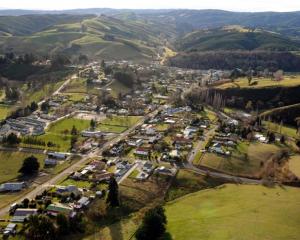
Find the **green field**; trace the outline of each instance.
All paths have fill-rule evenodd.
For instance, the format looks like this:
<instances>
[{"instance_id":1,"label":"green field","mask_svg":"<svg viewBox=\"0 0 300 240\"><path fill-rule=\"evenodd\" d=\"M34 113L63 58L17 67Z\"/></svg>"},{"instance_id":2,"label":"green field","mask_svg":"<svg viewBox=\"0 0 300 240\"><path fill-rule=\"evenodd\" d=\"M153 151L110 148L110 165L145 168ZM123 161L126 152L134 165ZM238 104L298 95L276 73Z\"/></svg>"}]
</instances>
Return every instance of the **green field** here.
<instances>
[{"instance_id":1,"label":"green field","mask_svg":"<svg viewBox=\"0 0 300 240\"><path fill-rule=\"evenodd\" d=\"M5 105L0 105L0 120L2 120L6 118L9 114L11 112L11 108L9 106Z\"/></svg>"},{"instance_id":2,"label":"green field","mask_svg":"<svg viewBox=\"0 0 300 240\"><path fill-rule=\"evenodd\" d=\"M42 135L37 137L37 139L44 141L46 143L51 142L57 145L56 147L50 148L51 149L59 151L69 151L70 149L71 137L72 137L71 132L73 126L75 126L80 135L80 132L89 128L90 126L90 121L88 120L79 119L75 118L66 118L61 120L60 120L50 125L46 131L46 133ZM22 144L25 146L30 146L32 145ZM81 137L79 137L80 141ZM38 147L40 146L36 146L34 147ZM44 146L41 148L45 148Z\"/></svg>"},{"instance_id":3,"label":"green field","mask_svg":"<svg viewBox=\"0 0 300 240\"><path fill-rule=\"evenodd\" d=\"M279 126L281 125L276 123L265 121L264 120L263 124L265 127L271 131L282 134L286 136L292 137L295 138L299 137L299 134L297 134L297 130L296 128L283 125L282 127Z\"/></svg>"},{"instance_id":4,"label":"green field","mask_svg":"<svg viewBox=\"0 0 300 240\"><path fill-rule=\"evenodd\" d=\"M141 118L142 117L136 116L111 116L113 117L109 117L100 122L97 128L98 130L106 132L121 133L123 132L137 123Z\"/></svg>"},{"instance_id":5,"label":"green field","mask_svg":"<svg viewBox=\"0 0 300 240\"><path fill-rule=\"evenodd\" d=\"M203 189L215 187L221 184L221 182L215 179L201 175L195 173L187 170L179 170L169 189L166 198L167 202L168 201L178 198L190 193L198 191Z\"/></svg>"},{"instance_id":6,"label":"green field","mask_svg":"<svg viewBox=\"0 0 300 240\"><path fill-rule=\"evenodd\" d=\"M24 159L32 155L33 155L38 158L38 159L40 163L40 168L43 168L44 164L44 160L45 156L41 154L34 154L21 152L1 151L0 152L0 183L1 183L12 180L17 178L19 174L18 172L22 165Z\"/></svg>"},{"instance_id":7,"label":"green field","mask_svg":"<svg viewBox=\"0 0 300 240\"><path fill-rule=\"evenodd\" d=\"M92 183L87 181L76 181L71 179L67 179L65 180L59 184L65 186L72 185L77 186L79 188L87 188L89 189L91 187Z\"/></svg>"},{"instance_id":8,"label":"green field","mask_svg":"<svg viewBox=\"0 0 300 240\"><path fill-rule=\"evenodd\" d=\"M217 87L217 88L221 89L234 88L255 88L274 87L288 87L299 86L300 84L300 76L296 75L298 76L284 76L284 79L281 81L275 81L270 78L255 78L252 80L252 84L249 86L248 81L246 78L240 78L236 80L232 83L233 82L223 84ZM253 84L255 82L257 82L257 84Z\"/></svg>"},{"instance_id":9,"label":"green field","mask_svg":"<svg viewBox=\"0 0 300 240\"><path fill-rule=\"evenodd\" d=\"M300 155L293 155L295 156L291 156L289 160L289 168L296 176L300 178Z\"/></svg>"},{"instance_id":10,"label":"green field","mask_svg":"<svg viewBox=\"0 0 300 240\"><path fill-rule=\"evenodd\" d=\"M281 188L280 187L268 188L262 186L248 185L232 185L228 184L216 189L211 189L197 192L175 200L169 203L165 206L168 221L167 230L171 236L164 239L185 240L185 239L194 240L259 240L276 240L291 239L295 240L299 239L300 231L300 219L299 215L300 201L300 189L287 187Z\"/></svg>"},{"instance_id":11,"label":"green field","mask_svg":"<svg viewBox=\"0 0 300 240\"><path fill-rule=\"evenodd\" d=\"M240 142L237 147L237 149L233 151L232 156L227 157L219 155L212 153L208 153L203 157L201 161L201 165L219 170L225 172L232 174L236 174L250 176L254 176L259 177L261 169L261 162L269 161L273 154L280 150L278 146L270 144L256 143L252 143Z\"/></svg>"}]
</instances>

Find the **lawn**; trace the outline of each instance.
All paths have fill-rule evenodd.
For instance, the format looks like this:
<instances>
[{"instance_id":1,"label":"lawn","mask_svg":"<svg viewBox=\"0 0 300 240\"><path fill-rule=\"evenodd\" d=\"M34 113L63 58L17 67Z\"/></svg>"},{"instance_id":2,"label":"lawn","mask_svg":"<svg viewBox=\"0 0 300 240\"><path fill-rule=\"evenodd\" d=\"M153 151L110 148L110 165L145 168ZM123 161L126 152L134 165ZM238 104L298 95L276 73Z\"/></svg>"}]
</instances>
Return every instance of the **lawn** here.
<instances>
[{"instance_id":1,"label":"lawn","mask_svg":"<svg viewBox=\"0 0 300 240\"><path fill-rule=\"evenodd\" d=\"M254 185L233 185L229 184L215 189L211 189L197 192L175 200L166 204L165 208L168 221L167 230L171 236L164 238L169 239L183 240L187 239L196 240L200 239L211 240L230 240L234 239L253 240L253 239L266 240L299 239L300 231L300 220L299 216L300 200L300 189L288 187L282 188L278 187L270 188Z\"/></svg>"},{"instance_id":2,"label":"lawn","mask_svg":"<svg viewBox=\"0 0 300 240\"><path fill-rule=\"evenodd\" d=\"M79 188L85 188L89 189L91 187L92 183L87 181L76 181L71 179L67 179L65 180L59 184L65 186L72 185L77 186Z\"/></svg>"},{"instance_id":3,"label":"lawn","mask_svg":"<svg viewBox=\"0 0 300 240\"><path fill-rule=\"evenodd\" d=\"M248 80L245 78L240 78L236 80L232 83L226 83L219 86L217 88L223 89L232 88L255 88L274 87L291 87L300 85L300 76L296 75L298 76L285 76L283 80L281 81L275 81L270 79L272 78L253 78L252 83L249 87ZM257 84L254 83L257 82Z\"/></svg>"},{"instance_id":4,"label":"lawn","mask_svg":"<svg viewBox=\"0 0 300 240\"><path fill-rule=\"evenodd\" d=\"M75 78L77 79L72 79L68 85L64 88L63 92L68 93L87 93L86 79L80 78Z\"/></svg>"},{"instance_id":5,"label":"lawn","mask_svg":"<svg viewBox=\"0 0 300 240\"><path fill-rule=\"evenodd\" d=\"M17 178L19 174L18 172L22 165L24 159L32 155L33 155L38 158L38 159L40 163L40 167L43 169L45 156L42 154L35 154L20 152L4 151L0 151L0 183L6 182Z\"/></svg>"},{"instance_id":6,"label":"lawn","mask_svg":"<svg viewBox=\"0 0 300 240\"><path fill-rule=\"evenodd\" d=\"M261 163L270 160L275 153L281 149L277 146L272 144L254 143L249 144L244 142L240 142L237 147L237 149L233 151L232 156L226 157L222 155L218 155L213 153L208 153L203 157L201 161L201 165L219 170L225 172L232 174L237 174L241 175L250 176L260 177L260 172L262 168Z\"/></svg>"},{"instance_id":7,"label":"lawn","mask_svg":"<svg viewBox=\"0 0 300 240\"><path fill-rule=\"evenodd\" d=\"M296 176L300 178L300 155L293 155L295 156L291 156L289 160L289 168Z\"/></svg>"},{"instance_id":8,"label":"lawn","mask_svg":"<svg viewBox=\"0 0 300 240\"><path fill-rule=\"evenodd\" d=\"M119 133L123 132L137 123L141 118L142 117L136 116L111 116L113 117L108 117L99 123L97 129L101 131L108 132Z\"/></svg>"},{"instance_id":9,"label":"lawn","mask_svg":"<svg viewBox=\"0 0 300 240\"><path fill-rule=\"evenodd\" d=\"M62 134L67 130L68 132L69 135L74 125L79 132L88 129L90 126L90 121L88 120L73 118L65 118L61 120L56 122L48 127L47 132L51 133Z\"/></svg>"}]
</instances>

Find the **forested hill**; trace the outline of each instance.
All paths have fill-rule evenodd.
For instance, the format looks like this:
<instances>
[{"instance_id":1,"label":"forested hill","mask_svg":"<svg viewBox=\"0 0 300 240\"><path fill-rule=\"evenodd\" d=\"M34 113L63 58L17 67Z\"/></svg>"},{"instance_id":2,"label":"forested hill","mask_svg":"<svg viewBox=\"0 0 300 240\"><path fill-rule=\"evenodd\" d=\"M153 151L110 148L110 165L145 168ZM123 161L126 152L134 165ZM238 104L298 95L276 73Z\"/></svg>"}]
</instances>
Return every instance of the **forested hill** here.
<instances>
[{"instance_id":1,"label":"forested hill","mask_svg":"<svg viewBox=\"0 0 300 240\"><path fill-rule=\"evenodd\" d=\"M296 51L300 49L300 42L287 38L280 34L262 30L260 29L250 29L239 26L227 26L225 27L216 29L202 30L195 31L187 34L183 37L178 39L176 44L178 49L182 51L194 51L201 50L199 51L238 50L244 50L249 51L258 50L281 51Z\"/></svg>"}]
</instances>

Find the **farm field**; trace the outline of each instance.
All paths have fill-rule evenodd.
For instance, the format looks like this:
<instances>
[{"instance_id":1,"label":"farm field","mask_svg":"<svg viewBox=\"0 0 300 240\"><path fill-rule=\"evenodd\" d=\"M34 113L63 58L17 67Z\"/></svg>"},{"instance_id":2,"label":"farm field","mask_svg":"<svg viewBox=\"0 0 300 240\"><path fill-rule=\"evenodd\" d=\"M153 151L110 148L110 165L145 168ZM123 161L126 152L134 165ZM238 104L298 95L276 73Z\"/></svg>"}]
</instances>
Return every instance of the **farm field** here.
<instances>
[{"instance_id":1,"label":"farm field","mask_svg":"<svg viewBox=\"0 0 300 240\"><path fill-rule=\"evenodd\" d=\"M45 156L42 154L34 154L21 152L1 151L0 152L0 183L1 183L12 180L17 178L19 174L18 172L22 165L24 159L33 155L39 160L40 164L40 169L42 169L44 165L43 163Z\"/></svg>"},{"instance_id":2,"label":"farm field","mask_svg":"<svg viewBox=\"0 0 300 240\"><path fill-rule=\"evenodd\" d=\"M212 153L208 153L203 157L201 161L201 165L204 166L216 169L220 171L226 172L231 174L235 174L249 176L254 176L259 177L261 168L261 162L265 162L269 160L276 152L280 150L278 146L270 144L256 143L249 143L241 142L234 151L232 155L227 157L219 155Z\"/></svg>"},{"instance_id":3,"label":"farm field","mask_svg":"<svg viewBox=\"0 0 300 240\"><path fill-rule=\"evenodd\" d=\"M300 155L293 155L295 156L291 156L289 160L289 168L296 176L300 178Z\"/></svg>"},{"instance_id":4,"label":"farm field","mask_svg":"<svg viewBox=\"0 0 300 240\"><path fill-rule=\"evenodd\" d=\"M252 82L250 83L253 83L249 86L247 78L240 78L236 80L232 83L233 82L223 84L217 87L217 88L221 89L234 88L255 88L274 87L291 87L300 85L300 76L296 75L298 76L284 76L284 80L280 81L271 80L271 78L253 78ZM257 82L256 84L254 83Z\"/></svg>"},{"instance_id":5,"label":"farm field","mask_svg":"<svg viewBox=\"0 0 300 240\"><path fill-rule=\"evenodd\" d=\"M300 202L300 193L299 189L290 187L280 188L281 187L267 188L262 186L250 185L235 185L227 184L214 189L210 189L197 192L175 200L166 204L165 208L168 221L167 230L171 236L167 236L165 239L185 240L189 235L189 239L222 240L242 239L244 240L263 239L268 240L297 239L300 233L299 223L300 224L299 212Z\"/></svg>"}]
</instances>

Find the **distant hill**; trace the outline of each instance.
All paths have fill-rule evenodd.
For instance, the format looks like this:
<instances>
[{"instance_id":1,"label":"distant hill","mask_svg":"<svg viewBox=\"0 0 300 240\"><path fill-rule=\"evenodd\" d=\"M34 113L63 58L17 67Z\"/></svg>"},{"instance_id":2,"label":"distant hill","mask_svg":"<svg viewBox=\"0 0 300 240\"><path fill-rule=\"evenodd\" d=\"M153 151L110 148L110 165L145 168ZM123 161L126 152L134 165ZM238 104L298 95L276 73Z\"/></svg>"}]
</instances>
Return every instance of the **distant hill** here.
<instances>
[{"instance_id":1,"label":"distant hill","mask_svg":"<svg viewBox=\"0 0 300 240\"><path fill-rule=\"evenodd\" d=\"M289 39L285 37L280 34L262 30L256 29L252 29L244 28L240 26L228 26L216 29L201 30L186 34L186 35L178 40L176 44L179 50L184 51L200 51L223 50L245 50L249 51L258 50L283 51L296 51L300 49L300 42L294 41Z\"/></svg>"},{"instance_id":2,"label":"distant hill","mask_svg":"<svg viewBox=\"0 0 300 240\"><path fill-rule=\"evenodd\" d=\"M111 60L117 59L138 60L140 61L149 60L157 56L156 50L163 42L159 37L165 31L157 26L152 26L150 22L146 23L139 20L123 20L103 15L102 16L88 15L27 15L11 17L13 16L1 17L0 30L3 34L0 34L0 53L12 51L18 54L31 52L40 55L49 55L63 52L71 56L77 56L81 53L86 54L92 58L96 57Z\"/></svg>"},{"instance_id":3,"label":"distant hill","mask_svg":"<svg viewBox=\"0 0 300 240\"><path fill-rule=\"evenodd\" d=\"M219 10L166 10L168 9L158 10L120 9L98 8L93 8L89 9L75 9L58 11L14 10L0 10L0 15L14 15L37 14L92 14L99 15L103 14L117 17L124 14L133 13L140 19L148 20L163 24L167 24L171 27L177 30L178 33L185 33L199 29L216 28L231 25L237 25L237 24L253 28L263 28L265 29L283 33L290 36L297 38L300 36L300 11L296 12L260 12L256 13L242 12L234 12Z\"/></svg>"},{"instance_id":4,"label":"distant hill","mask_svg":"<svg viewBox=\"0 0 300 240\"><path fill-rule=\"evenodd\" d=\"M55 15L51 14L44 15L33 15L11 16L0 16L0 31L3 34L17 36L25 35L29 35L39 31L41 31L48 27L59 24L69 24L82 21L89 18L93 18L93 15L75 15L59 14Z\"/></svg>"}]
</instances>

